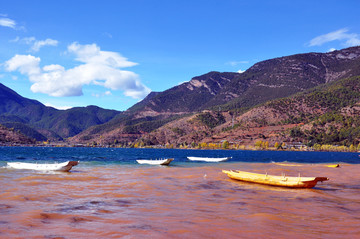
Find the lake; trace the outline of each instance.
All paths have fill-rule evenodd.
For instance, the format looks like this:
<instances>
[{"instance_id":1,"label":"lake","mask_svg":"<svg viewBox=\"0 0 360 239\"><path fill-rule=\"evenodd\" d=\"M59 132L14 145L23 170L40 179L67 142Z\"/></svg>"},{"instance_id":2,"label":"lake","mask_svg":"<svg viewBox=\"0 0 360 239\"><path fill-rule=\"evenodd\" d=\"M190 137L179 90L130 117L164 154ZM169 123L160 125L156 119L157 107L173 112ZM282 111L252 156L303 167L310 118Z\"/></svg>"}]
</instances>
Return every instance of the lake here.
<instances>
[{"instance_id":1,"label":"lake","mask_svg":"<svg viewBox=\"0 0 360 239\"><path fill-rule=\"evenodd\" d=\"M146 149L78 148L24 147L0 147L0 238L261 238L360 238L360 160L359 153L263 151ZM311 189L292 189L253 184L231 180L220 171L224 169L235 169L252 172L294 176L324 176L331 179ZM6 168L6 162L63 162L68 160L77 160L81 162L68 173L42 172ZM136 159L155 159L172 157L175 160L168 166L137 165ZM233 157L226 162L216 163L194 162L187 160L186 156L221 157ZM330 168L325 165L339 163L341 168ZM276 164L279 162L290 162L290 164Z\"/></svg>"}]
</instances>

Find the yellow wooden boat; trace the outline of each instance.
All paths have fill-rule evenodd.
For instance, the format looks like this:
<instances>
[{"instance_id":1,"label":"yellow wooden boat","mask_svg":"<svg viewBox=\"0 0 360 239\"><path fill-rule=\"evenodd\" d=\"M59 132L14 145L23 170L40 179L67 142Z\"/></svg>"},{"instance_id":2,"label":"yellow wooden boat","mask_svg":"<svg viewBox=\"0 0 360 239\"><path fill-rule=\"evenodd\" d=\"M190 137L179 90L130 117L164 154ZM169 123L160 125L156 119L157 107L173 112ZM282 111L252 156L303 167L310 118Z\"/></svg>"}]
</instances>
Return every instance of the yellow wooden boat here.
<instances>
[{"instance_id":1,"label":"yellow wooden boat","mask_svg":"<svg viewBox=\"0 0 360 239\"><path fill-rule=\"evenodd\" d=\"M262 184L266 185L286 187L293 188L312 188L319 182L330 180L326 177L300 177L300 175L297 177L291 177L283 175L284 176L276 176L265 174L261 174L241 171L233 170L223 170L221 171L229 176L232 179L248 182Z\"/></svg>"},{"instance_id":2,"label":"yellow wooden boat","mask_svg":"<svg viewBox=\"0 0 360 239\"><path fill-rule=\"evenodd\" d=\"M327 167L336 168L340 167L340 164L335 164L331 165L326 165Z\"/></svg>"},{"instance_id":3,"label":"yellow wooden boat","mask_svg":"<svg viewBox=\"0 0 360 239\"><path fill-rule=\"evenodd\" d=\"M284 163L274 163L274 164L282 166L296 167L299 166L299 167L302 166L306 166L306 164L300 164ZM324 165L324 166L333 168L337 168L340 167L340 164L331 164L329 165Z\"/></svg>"}]
</instances>

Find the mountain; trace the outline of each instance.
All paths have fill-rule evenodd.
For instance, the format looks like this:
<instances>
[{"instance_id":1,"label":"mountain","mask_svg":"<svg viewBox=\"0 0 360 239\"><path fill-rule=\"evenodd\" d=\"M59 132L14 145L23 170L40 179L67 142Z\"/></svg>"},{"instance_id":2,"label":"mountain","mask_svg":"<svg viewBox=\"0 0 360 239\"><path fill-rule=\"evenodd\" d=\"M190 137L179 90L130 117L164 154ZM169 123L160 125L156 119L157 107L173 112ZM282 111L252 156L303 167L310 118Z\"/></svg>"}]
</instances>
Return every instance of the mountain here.
<instances>
[{"instance_id":1,"label":"mountain","mask_svg":"<svg viewBox=\"0 0 360 239\"><path fill-rule=\"evenodd\" d=\"M13 128L21 132L29 137L40 141L49 139L52 140L61 140L73 136L94 125L102 124L112 119L121 112L113 110L108 110L100 108L96 106L78 107L66 110L58 110L52 107L48 107L37 101L25 98L21 96L12 90L0 83L0 123L8 128Z\"/></svg>"},{"instance_id":2,"label":"mountain","mask_svg":"<svg viewBox=\"0 0 360 239\"><path fill-rule=\"evenodd\" d=\"M303 112L300 118L293 115L287 119L286 112L292 111L288 108L282 115L261 107L268 102L278 99L288 97L321 87L326 87L343 79L360 75L360 47L353 47L341 50L325 53L311 53L299 54L271 59L257 63L243 73L219 72L210 72L201 76L197 76L186 82L162 92L152 92L147 97L124 112L102 109L96 106L80 107L64 110L59 110L46 106L35 100L26 99L0 83L0 124L38 140L67 140L73 143L86 143L107 145L112 144L130 145L140 140L143 144L161 144L173 142L177 144L186 139L186 143L204 141L208 142L229 139L245 141L249 142L257 138L256 134L266 137L264 132L257 128L262 124L269 128L277 126L264 123L274 117L278 121L271 123L279 125L281 120L293 121L293 117L299 120L284 125L284 129L294 127L305 119L309 120L317 117L318 108L310 108L310 112ZM234 128L255 127L253 132L244 130L238 132L232 137L230 133ZM239 121L244 122L241 117L249 120L246 124ZM315 136L302 132L310 138ZM241 135L240 139L235 135ZM316 139L322 142L323 139Z\"/></svg>"},{"instance_id":3,"label":"mountain","mask_svg":"<svg viewBox=\"0 0 360 239\"><path fill-rule=\"evenodd\" d=\"M13 129L9 129L1 125L0 126L0 145L17 144L31 144L35 143L35 140L28 137L27 137L19 132L18 132Z\"/></svg>"},{"instance_id":4,"label":"mountain","mask_svg":"<svg viewBox=\"0 0 360 239\"><path fill-rule=\"evenodd\" d=\"M194 142L214 143L219 144L225 140L235 144L254 145L258 141L267 141L271 145L284 142L303 142L311 146L315 144L352 145L357 146L360 142L360 76L355 76L316 87L289 97L270 101L235 116L227 112L216 113L209 111L187 117L169 123L148 134L143 135L138 141L154 144L190 145ZM221 121L220 125L215 123Z\"/></svg>"},{"instance_id":5,"label":"mountain","mask_svg":"<svg viewBox=\"0 0 360 239\"><path fill-rule=\"evenodd\" d=\"M342 50L325 53L312 53L300 54L272 59L260 62L254 65L242 74L238 73L228 73L212 72L192 78L190 81L160 93L153 93L143 100L129 109L130 112L136 111L175 112L195 112L228 103L236 108L241 107L250 107L268 100L286 96L326 83L352 76L360 75L360 47L353 47Z\"/></svg>"},{"instance_id":6,"label":"mountain","mask_svg":"<svg viewBox=\"0 0 360 239\"><path fill-rule=\"evenodd\" d=\"M198 116L216 125L221 124L222 120L216 116L216 111L241 113L250 108L268 101L289 96L323 84L328 84L348 77L360 75L360 46L327 53L313 53L299 54L271 59L257 63L243 73L211 72L193 78L189 81L162 92L152 92L143 100L126 111L120 116L100 126L94 126L71 139L75 142L93 142L111 144L115 141L127 144L173 121L186 120L189 115L198 114L204 110L209 110L213 113ZM232 119L233 116L226 115ZM183 129L185 134L187 129Z\"/></svg>"},{"instance_id":7,"label":"mountain","mask_svg":"<svg viewBox=\"0 0 360 239\"><path fill-rule=\"evenodd\" d=\"M219 94L228 83L240 76L240 73L231 73L227 72L223 73L217 72L211 72L204 75L198 76L193 78L188 82L182 84L160 93L152 93L142 101L132 107L128 110L129 112L140 111L170 112L177 113L186 113L198 111L227 101L213 101L214 97Z\"/></svg>"},{"instance_id":8,"label":"mountain","mask_svg":"<svg viewBox=\"0 0 360 239\"><path fill-rule=\"evenodd\" d=\"M348 77L360 75L360 47L353 47L342 50L325 53L312 53L300 54L272 59L260 62L250 68L234 81L226 85L222 92L214 100L216 101L228 94L235 96L228 104L228 109L243 107L249 107L274 99L281 97L286 97L298 92L323 84L331 82ZM243 90L239 94L239 89Z\"/></svg>"}]
</instances>

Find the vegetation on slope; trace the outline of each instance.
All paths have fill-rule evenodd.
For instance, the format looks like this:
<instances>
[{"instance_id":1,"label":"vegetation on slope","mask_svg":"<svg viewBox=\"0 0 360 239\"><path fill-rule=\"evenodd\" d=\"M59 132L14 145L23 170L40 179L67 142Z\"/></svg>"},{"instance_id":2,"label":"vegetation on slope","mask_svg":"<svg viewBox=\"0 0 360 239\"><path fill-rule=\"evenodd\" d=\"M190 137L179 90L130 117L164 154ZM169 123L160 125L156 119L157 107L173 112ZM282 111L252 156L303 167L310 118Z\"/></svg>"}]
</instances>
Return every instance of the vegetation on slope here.
<instances>
[{"instance_id":1,"label":"vegetation on slope","mask_svg":"<svg viewBox=\"0 0 360 239\"><path fill-rule=\"evenodd\" d=\"M29 138L24 135L17 130L13 128L8 128L2 125L0 125L0 144L6 144L4 145L11 144L31 144L35 143L35 140Z\"/></svg>"},{"instance_id":2,"label":"vegetation on slope","mask_svg":"<svg viewBox=\"0 0 360 239\"><path fill-rule=\"evenodd\" d=\"M219 112L212 114L211 113L207 111L208 112L204 112L197 115L196 118L198 120L204 124L211 129L226 122L224 116Z\"/></svg>"},{"instance_id":3,"label":"vegetation on slope","mask_svg":"<svg viewBox=\"0 0 360 239\"><path fill-rule=\"evenodd\" d=\"M350 146L351 144L355 145L359 144L360 140L360 77L356 76L319 87L311 90L311 92L299 94L293 97L269 102L267 106L272 108L284 115L286 119L278 123L283 124L295 124L302 123L307 125L295 128L290 131L290 136L294 139L306 142L311 146L315 144L334 144Z\"/></svg>"},{"instance_id":4,"label":"vegetation on slope","mask_svg":"<svg viewBox=\"0 0 360 239\"><path fill-rule=\"evenodd\" d=\"M310 146L322 144L345 145L345 146L358 145L360 141L360 77L353 77L329 84L320 86L294 96L271 101L251 109L244 113L231 114L231 112L206 111L196 114L191 120L183 121L183 123L171 122L144 137L151 140L146 140L142 142L156 142L160 144L170 144L179 147L183 147L194 143L208 146L215 149L214 145L219 145L226 140L234 144L239 148L242 143L248 144L252 142L253 145L261 141L263 145L279 146L286 142L302 142Z\"/></svg>"},{"instance_id":5,"label":"vegetation on slope","mask_svg":"<svg viewBox=\"0 0 360 239\"><path fill-rule=\"evenodd\" d=\"M119 111L102 109L96 106L78 107L66 110L58 110L52 107L48 107L37 101L25 98L21 96L14 91L1 84L0 85L0 123L9 127L20 131L24 134L39 141L42 141L47 139L56 140L73 136L94 125L102 124L110 120L120 113Z\"/></svg>"}]
</instances>

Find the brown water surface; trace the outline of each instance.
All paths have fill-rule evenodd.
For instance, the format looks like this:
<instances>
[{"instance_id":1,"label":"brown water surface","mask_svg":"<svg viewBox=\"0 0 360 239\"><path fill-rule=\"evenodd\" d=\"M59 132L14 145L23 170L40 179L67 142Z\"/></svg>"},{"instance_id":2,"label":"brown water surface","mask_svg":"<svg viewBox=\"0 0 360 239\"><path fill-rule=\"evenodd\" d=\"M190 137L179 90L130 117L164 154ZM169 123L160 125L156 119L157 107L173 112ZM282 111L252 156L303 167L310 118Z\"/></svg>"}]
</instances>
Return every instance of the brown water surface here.
<instances>
[{"instance_id":1,"label":"brown water surface","mask_svg":"<svg viewBox=\"0 0 360 239\"><path fill-rule=\"evenodd\" d=\"M72 173L40 173L39 172L0 168L0 238L360 238L360 165L343 164L340 168L330 168L320 164L291 166L257 163L226 163L209 166L189 167L128 166L114 165L110 167L83 167L79 165ZM319 183L314 189L291 189L259 185L231 180L220 171L224 169L238 169L246 171L279 175L283 173L290 176L324 176L329 177L330 181Z\"/></svg>"}]
</instances>

